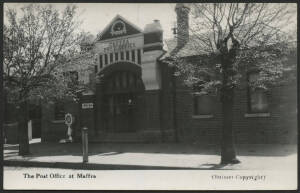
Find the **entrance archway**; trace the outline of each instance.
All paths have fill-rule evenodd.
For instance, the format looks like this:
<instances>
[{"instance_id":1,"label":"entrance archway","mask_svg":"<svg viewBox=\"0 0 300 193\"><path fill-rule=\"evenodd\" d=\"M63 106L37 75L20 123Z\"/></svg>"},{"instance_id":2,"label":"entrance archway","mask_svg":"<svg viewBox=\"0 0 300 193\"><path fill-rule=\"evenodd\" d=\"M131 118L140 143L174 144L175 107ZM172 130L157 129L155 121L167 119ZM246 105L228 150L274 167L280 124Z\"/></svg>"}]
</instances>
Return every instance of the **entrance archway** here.
<instances>
[{"instance_id":1,"label":"entrance archway","mask_svg":"<svg viewBox=\"0 0 300 193\"><path fill-rule=\"evenodd\" d=\"M115 64L108 69L106 71L102 72L104 76L103 80L102 93L102 104L104 127L105 132L110 133L129 133L136 132L139 128L141 124L140 123L142 119L141 115L141 111L143 107L143 94L145 89L141 78L140 67L134 64L126 63L118 63L120 64Z\"/></svg>"}]
</instances>

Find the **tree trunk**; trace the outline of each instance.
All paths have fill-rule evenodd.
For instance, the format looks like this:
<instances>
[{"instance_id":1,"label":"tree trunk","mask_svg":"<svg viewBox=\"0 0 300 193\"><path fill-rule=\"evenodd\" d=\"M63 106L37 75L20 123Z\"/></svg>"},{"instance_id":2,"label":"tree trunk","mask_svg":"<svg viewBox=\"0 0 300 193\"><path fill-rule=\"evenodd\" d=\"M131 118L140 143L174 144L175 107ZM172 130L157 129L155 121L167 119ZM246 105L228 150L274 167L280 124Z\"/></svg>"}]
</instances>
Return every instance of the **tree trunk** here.
<instances>
[{"instance_id":1,"label":"tree trunk","mask_svg":"<svg viewBox=\"0 0 300 193\"><path fill-rule=\"evenodd\" d=\"M28 110L27 101L22 101L20 104L19 112L18 114L18 118L19 126L18 124L19 142L19 155L24 156L24 155L28 155L30 152L29 153L29 148L28 129Z\"/></svg>"},{"instance_id":2,"label":"tree trunk","mask_svg":"<svg viewBox=\"0 0 300 193\"><path fill-rule=\"evenodd\" d=\"M234 94L234 83L232 82L233 74L233 67L230 56L227 58L223 59L222 63L223 69L223 84L221 92L222 111L223 115L222 133L221 156L221 164L233 164L240 163L240 162L236 157L236 153L234 143L234 131L232 126L233 120L233 116Z\"/></svg>"},{"instance_id":3,"label":"tree trunk","mask_svg":"<svg viewBox=\"0 0 300 193\"><path fill-rule=\"evenodd\" d=\"M221 164L235 163L239 163L239 162L236 157L236 153L234 143L234 131L232 126L233 120L233 105L234 89L232 88L224 88L222 92L223 97L222 98L222 109L223 117L222 134L221 155Z\"/></svg>"}]
</instances>

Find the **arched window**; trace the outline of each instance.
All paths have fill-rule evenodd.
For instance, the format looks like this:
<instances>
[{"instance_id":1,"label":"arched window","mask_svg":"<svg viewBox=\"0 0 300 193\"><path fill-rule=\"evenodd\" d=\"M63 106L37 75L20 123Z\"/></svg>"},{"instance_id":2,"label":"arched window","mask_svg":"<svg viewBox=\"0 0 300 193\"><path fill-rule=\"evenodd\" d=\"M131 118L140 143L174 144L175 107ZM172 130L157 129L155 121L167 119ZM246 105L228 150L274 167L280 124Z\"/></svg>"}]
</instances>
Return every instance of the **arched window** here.
<instances>
[{"instance_id":1,"label":"arched window","mask_svg":"<svg viewBox=\"0 0 300 193\"><path fill-rule=\"evenodd\" d=\"M116 72L115 72L108 77L105 83L104 90L107 93L130 92L140 91L143 90L143 83L140 77L134 73L129 71L118 71Z\"/></svg>"}]
</instances>

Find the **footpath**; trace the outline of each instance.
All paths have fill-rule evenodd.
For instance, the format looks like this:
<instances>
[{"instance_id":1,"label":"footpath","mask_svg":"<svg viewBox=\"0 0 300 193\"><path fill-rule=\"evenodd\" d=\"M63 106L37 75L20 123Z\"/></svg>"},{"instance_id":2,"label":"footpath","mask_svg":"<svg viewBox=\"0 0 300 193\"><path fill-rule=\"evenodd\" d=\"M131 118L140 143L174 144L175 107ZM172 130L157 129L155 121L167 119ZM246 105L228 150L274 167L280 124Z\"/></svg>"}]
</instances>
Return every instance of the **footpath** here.
<instances>
[{"instance_id":1,"label":"footpath","mask_svg":"<svg viewBox=\"0 0 300 193\"><path fill-rule=\"evenodd\" d=\"M220 165L220 154L218 146L211 145L172 143L146 144L148 143L90 143L88 148L89 156L87 163L82 163L82 147L80 143L68 143L64 144L56 143L44 143L39 142L30 144L30 155L26 156L18 156L18 144L4 144L4 166L27 167L40 167L55 168L76 169L99 170L110 170L155 169L172 170L176 169L223 170L295 170L297 165L297 145L275 145L269 144L243 145L236 145L238 158L241 162L240 164L230 165Z\"/></svg>"}]
</instances>

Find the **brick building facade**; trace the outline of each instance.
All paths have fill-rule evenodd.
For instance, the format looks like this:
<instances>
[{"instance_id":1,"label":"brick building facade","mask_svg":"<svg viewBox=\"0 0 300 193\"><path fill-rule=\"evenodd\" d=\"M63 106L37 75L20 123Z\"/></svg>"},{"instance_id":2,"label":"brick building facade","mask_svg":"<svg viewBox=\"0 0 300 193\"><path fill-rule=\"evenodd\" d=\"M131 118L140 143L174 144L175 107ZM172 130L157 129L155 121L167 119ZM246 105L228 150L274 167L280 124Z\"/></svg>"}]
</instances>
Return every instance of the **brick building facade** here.
<instances>
[{"instance_id":1,"label":"brick building facade","mask_svg":"<svg viewBox=\"0 0 300 193\"><path fill-rule=\"evenodd\" d=\"M192 61L202 56L194 55L192 49L189 49L189 44L192 40L188 33L188 27L189 8L182 4L177 4L176 9L178 25L177 39L169 41L168 50L164 50L167 43L163 38L163 30L158 20L145 26L143 30L139 28L118 14L106 27L91 45L94 63L94 91L83 92L78 103L71 100L63 104L61 113L71 113L76 120L72 126L75 141L81 139L81 128L86 125L89 130L89 140L103 142L176 142L219 144L222 125L222 114L221 103L217 96L208 98L197 98L193 93L193 89L185 85L180 77L174 76L174 67L169 65L165 60L173 53L180 53L182 57ZM297 143L297 83L274 87L263 96L259 95L253 95L255 101L259 103L257 111L251 111L251 94L246 86L235 90L233 127L235 131L235 139L237 143ZM60 111L56 103L48 103L42 106L42 141L56 141L66 137L67 127L64 123L63 116L57 117ZM297 54L290 57L290 62L297 64ZM245 85L247 85L247 78L245 74Z\"/></svg>"}]
</instances>

